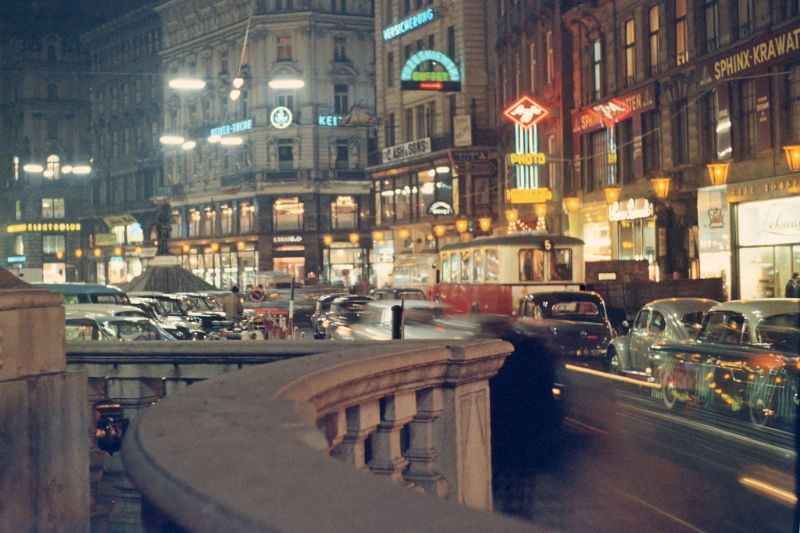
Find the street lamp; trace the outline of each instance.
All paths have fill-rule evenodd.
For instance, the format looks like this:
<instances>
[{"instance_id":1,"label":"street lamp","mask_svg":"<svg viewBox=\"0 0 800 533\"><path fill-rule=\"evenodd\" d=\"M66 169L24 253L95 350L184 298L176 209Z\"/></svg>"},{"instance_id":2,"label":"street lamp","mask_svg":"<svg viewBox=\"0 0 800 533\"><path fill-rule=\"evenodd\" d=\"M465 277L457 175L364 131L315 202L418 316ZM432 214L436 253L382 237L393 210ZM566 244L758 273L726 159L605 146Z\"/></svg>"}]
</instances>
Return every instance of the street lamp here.
<instances>
[{"instance_id":1,"label":"street lamp","mask_svg":"<svg viewBox=\"0 0 800 533\"><path fill-rule=\"evenodd\" d=\"M563 202L563 208L566 214L570 214L575 213L581 208L581 198L575 195L576 196L568 196L564 197Z\"/></svg>"},{"instance_id":2,"label":"street lamp","mask_svg":"<svg viewBox=\"0 0 800 533\"><path fill-rule=\"evenodd\" d=\"M444 236L446 232L446 228L443 224L438 224L434 226L433 231L435 236L438 237L442 237Z\"/></svg>"},{"instance_id":3,"label":"street lamp","mask_svg":"<svg viewBox=\"0 0 800 533\"><path fill-rule=\"evenodd\" d=\"M349 234L349 238L350 242L354 245L358 244L360 239L360 235L356 232L354 232Z\"/></svg>"},{"instance_id":4,"label":"street lamp","mask_svg":"<svg viewBox=\"0 0 800 533\"><path fill-rule=\"evenodd\" d=\"M206 83L203 79L181 78L177 78L169 80L168 85L171 89L178 90L201 90L206 87Z\"/></svg>"},{"instance_id":5,"label":"street lamp","mask_svg":"<svg viewBox=\"0 0 800 533\"><path fill-rule=\"evenodd\" d=\"M800 171L800 145L788 145L783 147L788 165L791 171L795 172Z\"/></svg>"},{"instance_id":6,"label":"street lamp","mask_svg":"<svg viewBox=\"0 0 800 533\"><path fill-rule=\"evenodd\" d=\"M325 234L323 237L323 242L325 246L331 246L331 245L333 242L333 236L329 234Z\"/></svg>"},{"instance_id":7,"label":"street lamp","mask_svg":"<svg viewBox=\"0 0 800 533\"><path fill-rule=\"evenodd\" d=\"M456 228L459 233L463 233L467 232L469 225L469 221L465 218L459 218L455 223Z\"/></svg>"},{"instance_id":8,"label":"street lamp","mask_svg":"<svg viewBox=\"0 0 800 533\"><path fill-rule=\"evenodd\" d=\"M710 163L706 165L707 167L709 177L711 184L716 186L725 185L727 182L728 173L731 162L725 161L720 162Z\"/></svg>"},{"instance_id":9,"label":"street lamp","mask_svg":"<svg viewBox=\"0 0 800 533\"><path fill-rule=\"evenodd\" d=\"M662 200L666 200L668 198L671 186L671 177L655 177L651 179L651 185L657 197Z\"/></svg>"},{"instance_id":10,"label":"street lamp","mask_svg":"<svg viewBox=\"0 0 800 533\"><path fill-rule=\"evenodd\" d=\"M484 232L488 232L491 230L492 222L492 218L490 217L482 217L478 219L480 229Z\"/></svg>"},{"instance_id":11,"label":"street lamp","mask_svg":"<svg viewBox=\"0 0 800 533\"><path fill-rule=\"evenodd\" d=\"M372 232L372 237L374 242L383 243L385 238L385 235L383 231L379 230L376 230Z\"/></svg>"},{"instance_id":12,"label":"street lamp","mask_svg":"<svg viewBox=\"0 0 800 533\"><path fill-rule=\"evenodd\" d=\"M42 173L44 169L43 165L35 163L28 163L23 166L23 171L27 173L37 174Z\"/></svg>"},{"instance_id":13,"label":"street lamp","mask_svg":"<svg viewBox=\"0 0 800 533\"><path fill-rule=\"evenodd\" d=\"M87 164L80 164L72 166L72 174L77 175L87 175L92 172L92 167Z\"/></svg>"},{"instance_id":14,"label":"street lamp","mask_svg":"<svg viewBox=\"0 0 800 533\"><path fill-rule=\"evenodd\" d=\"M620 197L621 193L621 187L617 185L607 185L604 189L604 193L607 204L612 204L618 201Z\"/></svg>"}]
</instances>

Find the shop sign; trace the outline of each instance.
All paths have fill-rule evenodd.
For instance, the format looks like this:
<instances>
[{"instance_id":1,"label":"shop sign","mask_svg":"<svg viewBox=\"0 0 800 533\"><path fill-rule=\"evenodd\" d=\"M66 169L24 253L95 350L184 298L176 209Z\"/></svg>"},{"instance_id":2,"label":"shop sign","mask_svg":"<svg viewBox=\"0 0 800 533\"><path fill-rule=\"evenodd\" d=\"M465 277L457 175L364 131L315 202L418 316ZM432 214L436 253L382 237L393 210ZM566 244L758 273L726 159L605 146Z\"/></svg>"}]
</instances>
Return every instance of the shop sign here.
<instances>
[{"instance_id":1,"label":"shop sign","mask_svg":"<svg viewBox=\"0 0 800 533\"><path fill-rule=\"evenodd\" d=\"M800 243L800 196L781 199L737 204L737 210L739 245L744 246L772 245Z\"/></svg>"},{"instance_id":2,"label":"shop sign","mask_svg":"<svg viewBox=\"0 0 800 533\"><path fill-rule=\"evenodd\" d=\"M118 244L118 240L116 234L112 233L99 233L95 235L94 242L95 246L101 247L104 246L112 246Z\"/></svg>"},{"instance_id":3,"label":"shop sign","mask_svg":"<svg viewBox=\"0 0 800 533\"><path fill-rule=\"evenodd\" d=\"M431 139L428 137L382 149L382 160L385 163L401 160L431 152Z\"/></svg>"},{"instance_id":4,"label":"shop sign","mask_svg":"<svg viewBox=\"0 0 800 533\"><path fill-rule=\"evenodd\" d=\"M732 77L754 68L764 66L797 53L800 49L800 26L796 25L777 34L774 33L744 47L713 60L703 66L701 77L701 83L724 80Z\"/></svg>"},{"instance_id":5,"label":"shop sign","mask_svg":"<svg viewBox=\"0 0 800 533\"><path fill-rule=\"evenodd\" d=\"M452 215L454 212L452 205L446 202L442 201L436 201L431 204L428 209L428 214L436 216L443 216Z\"/></svg>"},{"instance_id":6,"label":"shop sign","mask_svg":"<svg viewBox=\"0 0 800 533\"><path fill-rule=\"evenodd\" d=\"M329 127L335 127L339 126L341 121L341 117L337 115L318 115L318 126Z\"/></svg>"},{"instance_id":7,"label":"shop sign","mask_svg":"<svg viewBox=\"0 0 800 533\"><path fill-rule=\"evenodd\" d=\"M489 159L489 152L486 150L462 150L451 152L451 157L453 161L458 162L476 161Z\"/></svg>"},{"instance_id":8,"label":"shop sign","mask_svg":"<svg viewBox=\"0 0 800 533\"><path fill-rule=\"evenodd\" d=\"M402 90L461 91L461 74L459 68L452 59L441 51L433 50L420 50L411 56L403 66L400 77ZM418 71L419 66L432 61L444 70L428 70Z\"/></svg>"},{"instance_id":9,"label":"shop sign","mask_svg":"<svg viewBox=\"0 0 800 533\"><path fill-rule=\"evenodd\" d=\"M434 20L436 16L436 12L432 7L415 14L393 25L387 27L383 29L383 35L384 41L389 41L411 31L428 24Z\"/></svg>"},{"instance_id":10,"label":"shop sign","mask_svg":"<svg viewBox=\"0 0 800 533\"><path fill-rule=\"evenodd\" d=\"M299 243L303 241L303 237L300 235L279 235L273 237L273 243Z\"/></svg>"},{"instance_id":11,"label":"shop sign","mask_svg":"<svg viewBox=\"0 0 800 533\"><path fill-rule=\"evenodd\" d=\"M81 223L61 223L25 223L8 225L6 229L7 233L40 232L79 232L81 229Z\"/></svg>"},{"instance_id":12,"label":"shop sign","mask_svg":"<svg viewBox=\"0 0 800 533\"><path fill-rule=\"evenodd\" d=\"M626 201L617 201L612 203L609 207L609 213L608 217L610 221L619 221L632 220L652 217L654 213L654 207L652 203L645 198L632 198Z\"/></svg>"},{"instance_id":13,"label":"shop sign","mask_svg":"<svg viewBox=\"0 0 800 533\"><path fill-rule=\"evenodd\" d=\"M509 189L506 194L508 202L514 204L535 204L546 203L552 199L552 192L547 188L519 188L515 189Z\"/></svg>"},{"instance_id":14,"label":"shop sign","mask_svg":"<svg viewBox=\"0 0 800 533\"><path fill-rule=\"evenodd\" d=\"M127 226L136 223L137 219L133 216L129 214L121 214L117 215L110 215L103 218L104 221L108 228L112 228L116 226Z\"/></svg>"},{"instance_id":15,"label":"shop sign","mask_svg":"<svg viewBox=\"0 0 800 533\"><path fill-rule=\"evenodd\" d=\"M633 114L648 111L655 108L656 101L654 84L650 84L633 92L610 99L602 103L580 109L573 113L573 133L581 134L602 127L609 127Z\"/></svg>"},{"instance_id":16,"label":"shop sign","mask_svg":"<svg viewBox=\"0 0 800 533\"><path fill-rule=\"evenodd\" d=\"M542 165L546 163L546 158L545 153L537 152L535 153L514 153L508 154L507 158L508 164L513 166L518 165Z\"/></svg>"},{"instance_id":17,"label":"shop sign","mask_svg":"<svg viewBox=\"0 0 800 533\"><path fill-rule=\"evenodd\" d=\"M515 124L524 129L530 128L545 118L550 113L545 108L526 95L525 95L504 110L503 115L512 120Z\"/></svg>"},{"instance_id":18,"label":"shop sign","mask_svg":"<svg viewBox=\"0 0 800 533\"><path fill-rule=\"evenodd\" d=\"M26 260L26 256L22 255L23 256L8 256L6 260L8 264L15 264L24 263Z\"/></svg>"},{"instance_id":19,"label":"shop sign","mask_svg":"<svg viewBox=\"0 0 800 533\"><path fill-rule=\"evenodd\" d=\"M271 111L270 118L270 122L273 127L277 129L287 129L292 123L293 115L290 109L284 106L278 106Z\"/></svg>"},{"instance_id":20,"label":"shop sign","mask_svg":"<svg viewBox=\"0 0 800 533\"><path fill-rule=\"evenodd\" d=\"M458 114L453 117L454 146L459 147L472 145L472 132L471 115L467 114Z\"/></svg>"},{"instance_id":21,"label":"shop sign","mask_svg":"<svg viewBox=\"0 0 800 533\"><path fill-rule=\"evenodd\" d=\"M254 128L254 122L252 118L241 121L209 129L209 136L223 136L250 130Z\"/></svg>"}]
</instances>

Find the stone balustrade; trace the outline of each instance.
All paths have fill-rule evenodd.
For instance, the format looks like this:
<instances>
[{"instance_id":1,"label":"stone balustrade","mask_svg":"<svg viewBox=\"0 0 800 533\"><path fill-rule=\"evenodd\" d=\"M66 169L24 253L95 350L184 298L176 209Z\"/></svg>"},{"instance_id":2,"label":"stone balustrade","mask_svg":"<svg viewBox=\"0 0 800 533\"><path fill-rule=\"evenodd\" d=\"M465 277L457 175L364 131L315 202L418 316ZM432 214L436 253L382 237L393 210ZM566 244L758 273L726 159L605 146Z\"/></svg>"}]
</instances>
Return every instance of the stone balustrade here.
<instances>
[{"instance_id":1,"label":"stone balustrade","mask_svg":"<svg viewBox=\"0 0 800 533\"><path fill-rule=\"evenodd\" d=\"M140 414L127 433L122 454L127 473L144 498L142 514L145 527L153 531L169 527L190 531L498 531L530 529L530 525L486 512L492 509L490 432L488 379L497 371L513 348L505 342L487 341L417 344L386 342L288 360L227 373L176 392Z\"/></svg>"}]
</instances>

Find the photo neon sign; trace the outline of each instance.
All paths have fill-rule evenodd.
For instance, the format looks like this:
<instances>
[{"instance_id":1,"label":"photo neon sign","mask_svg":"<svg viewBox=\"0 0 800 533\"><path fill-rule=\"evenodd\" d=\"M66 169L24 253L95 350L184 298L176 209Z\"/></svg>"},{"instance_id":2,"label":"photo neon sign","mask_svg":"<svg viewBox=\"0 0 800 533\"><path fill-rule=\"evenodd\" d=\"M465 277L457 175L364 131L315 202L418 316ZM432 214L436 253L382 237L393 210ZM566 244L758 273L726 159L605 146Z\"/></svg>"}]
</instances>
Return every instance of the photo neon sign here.
<instances>
[{"instance_id":1,"label":"photo neon sign","mask_svg":"<svg viewBox=\"0 0 800 533\"><path fill-rule=\"evenodd\" d=\"M503 110L503 115L514 123L515 128L515 151L507 156L508 165L514 167L516 178L515 183L516 189L509 190L509 198L512 203L533 203L534 198L526 191L537 190L541 187L539 176L539 166L546 163L546 156L539 151L538 129L537 124L549 115L549 111L528 96L523 96Z\"/></svg>"},{"instance_id":2,"label":"photo neon sign","mask_svg":"<svg viewBox=\"0 0 800 533\"><path fill-rule=\"evenodd\" d=\"M452 59L442 52L434 50L421 50L411 56L404 65L401 71L401 90L454 91L461 91L461 74L459 68ZM429 62L435 62L440 69L429 71L418 70L420 66Z\"/></svg>"}]
</instances>

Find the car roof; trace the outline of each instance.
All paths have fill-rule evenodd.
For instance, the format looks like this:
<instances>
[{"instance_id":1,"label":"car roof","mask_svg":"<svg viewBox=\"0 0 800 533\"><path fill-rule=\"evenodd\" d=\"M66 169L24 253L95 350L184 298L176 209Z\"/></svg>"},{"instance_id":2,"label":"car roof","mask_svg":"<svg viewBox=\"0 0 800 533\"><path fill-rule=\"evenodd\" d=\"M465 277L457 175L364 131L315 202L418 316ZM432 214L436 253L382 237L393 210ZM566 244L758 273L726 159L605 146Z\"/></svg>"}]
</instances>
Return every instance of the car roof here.
<instances>
[{"instance_id":1,"label":"car roof","mask_svg":"<svg viewBox=\"0 0 800 533\"><path fill-rule=\"evenodd\" d=\"M567 300L571 301L578 300L595 301L598 299L602 300L602 297L599 293L591 291L548 291L546 292L541 292L529 293L526 297L526 301L545 299L559 301L563 301Z\"/></svg>"},{"instance_id":2,"label":"car roof","mask_svg":"<svg viewBox=\"0 0 800 533\"><path fill-rule=\"evenodd\" d=\"M375 307L381 307L390 308L394 306L401 306L405 309L431 309L438 308L443 309L445 306L438 302L423 300L384 299L370 302L370 306Z\"/></svg>"},{"instance_id":3,"label":"car roof","mask_svg":"<svg viewBox=\"0 0 800 533\"><path fill-rule=\"evenodd\" d=\"M375 301L373 297L361 295L348 295L346 296L341 296L334 299L332 303L341 303L349 301L360 302L370 302Z\"/></svg>"},{"instance_id":4,"label":"car roof","mask_svg":"<svg viewBox=\"0 0 800 533\"><path fill-rule=\"evenodd\" d=\"M176 294L166 293L155 291L136 291L128 294L130 298L130 296L135 297L139 297L155 299L161 299L180 300L181 296L180 294Z\"/></svg>"},{"instance_id":5,"label":"car roof","mask_svg":"<svg viewBox=\"0 0 800 533\"><path fill-rule=\"evenodd\" d=\"M49 290L65 294L124 294L124 291L116 287L106 285L74 282L75 283L51 283L33 282L34 286L45 288Z\"/></svg>"},{"instance_id":6,"label":"car roof","mask_svg":"<svg viewBox=\"0 0 800 533\"><path fill-rule=\"evenodd\" d=\"M333 293L331 294L327 294L321 295L318 299L318 301L325 303L331 302L336 299L345 297L350 296L345 293Z\"/></svg>"},{"instance_id":7,"label":"car roof","mask_svg":"<svg viewBox=\"0 0 800 533\"><path fill-rule=\"evenodd\" d=\"M739 313L743 315L750 321L758 322L764 317L785 314L796 313L800 313L800 298L765 298L763 299L737 300L721 303L713 307L710 311L730 311Z\"/></svg>"},{"instance_id":8,"label":"car roof","mask_svg":"<svg viewBox=\"0 0 800 533\"><path fill-rule=\"evenodd\" d=\"M655 300L648 303L643 306L658 310L665 311L669 313L682 314L700 311L706 311L719 303L718 301L704 298L690 298L671 298Z\"/></svg>"}]
</instances>

